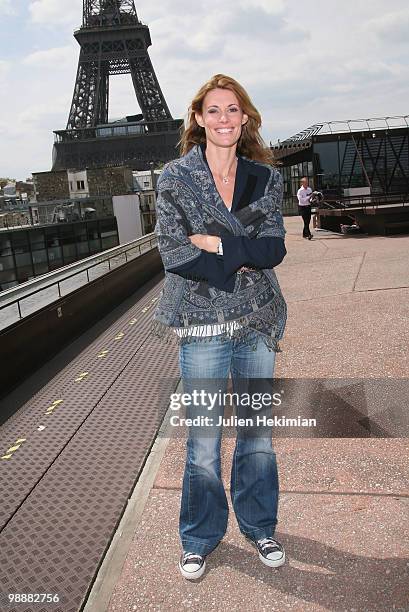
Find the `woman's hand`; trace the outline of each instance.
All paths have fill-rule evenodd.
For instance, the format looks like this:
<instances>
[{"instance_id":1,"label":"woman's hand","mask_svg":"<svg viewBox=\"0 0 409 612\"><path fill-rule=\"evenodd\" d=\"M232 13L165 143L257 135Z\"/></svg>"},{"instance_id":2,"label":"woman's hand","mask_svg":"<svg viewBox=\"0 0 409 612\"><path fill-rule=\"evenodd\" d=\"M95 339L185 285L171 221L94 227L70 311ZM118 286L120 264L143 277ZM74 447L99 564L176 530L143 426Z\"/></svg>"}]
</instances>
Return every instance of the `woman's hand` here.
<instances>
[{"instance_id":1,"label":"woman's hand","mask_svg":"<svg viewBox=\"0 0 409 612\"><path fill-rule=\"evenodd\" d=\"M193 244L197 247L210 253L217 253L220 241L220 238L217 236L198 234L194 234L188 237Z\"/></svg>"}]
</instances>

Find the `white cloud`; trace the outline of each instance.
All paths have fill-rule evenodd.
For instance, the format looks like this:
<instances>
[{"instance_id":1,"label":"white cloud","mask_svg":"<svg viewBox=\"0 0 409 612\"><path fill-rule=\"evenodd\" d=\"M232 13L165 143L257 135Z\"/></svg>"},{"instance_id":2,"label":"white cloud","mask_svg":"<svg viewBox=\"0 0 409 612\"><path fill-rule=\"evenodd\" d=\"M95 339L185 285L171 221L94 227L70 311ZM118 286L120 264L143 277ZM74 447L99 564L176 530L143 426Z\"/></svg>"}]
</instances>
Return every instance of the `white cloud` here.
<instances>
[{"instance_id":1,"label":"white cloud","mask_svg":"<svg viewBox=\"0 0 409 612\"><path fill-rule=\"evenodd\" d=\"M22 63L28 66L45 69L60 70L67 66L71 67L74 63L74 52L72 44L67 46L35 51L31 53L22 60Z\"/></svg>"},{"instance_id":2,"label":"white cloud","mask_svg":"<svg viewBox=\"0 0 409 612\"><path fill-rule=\"evenodd\" d=\"M12 4L11 0L0 0L0 15L11 15L15 14L15 9L12 5Z\"/></svg>"},{"instance_id":3,"label":"white cloud","mask_svg":"<svg viewBox=\"0 0 409 612\"><path fill-rule=\"evenodd\" d=\"M283 0L240 0L239 6L244 9L262 9L266 13L271 15L275 15L283 13L285 9L285 4ZM232 9L237 6L236 2L232 2Z\"/></svg>"},{"instance_id":4,"label":"white cloud","mask_svg":"<svg viewBox=\"0 0 409 612\"><path fill-rule=\"evenodd\" d=\"M66 108L66 101L65 96L57 96L48 102L47 100L32 104L20 111L17 116L17 121L18 129L25 129L31 126L33 129L41 129L44 123L50 124L50 118L65 114Z\"/></svg>"},{"instance_id":5,"label":"white cloud","mask_svg":"<svg viewBox=\"0 0 409 612\"><path fill-rule=\"evenodd\" d=\"M4 86L4 80L7 76L10 70L11 64L10 62L4 60L0 60L0 84L1 82Z\"/></svg>"},{"instance_id":6,"label":"white cloud","mask_svg":"<svg viewBox=\"0 0 409 612\"><path fill-rule=\"evenodd\" d=\"M409 43L409 9L404 9L404 10L383 14L379 17L374 18L369 21L367 25L367 29L372 31L379 35L379 37L390 43Z\"/></svg>"},{"instance_id":7,"label":"white cloud","mask_svg":"<svg viewBox=\"0 0 409 612\"><path fill-rule=\"evenodd\" d=\"M81 0L71 0L62 4L61 0L35 0L29 3L29 12L33 23L40 24L52 27L52 26L62 24L71 24L76 22L76 26L80 24L82 20L82 4Z\"/></svg>"}]
</instances>

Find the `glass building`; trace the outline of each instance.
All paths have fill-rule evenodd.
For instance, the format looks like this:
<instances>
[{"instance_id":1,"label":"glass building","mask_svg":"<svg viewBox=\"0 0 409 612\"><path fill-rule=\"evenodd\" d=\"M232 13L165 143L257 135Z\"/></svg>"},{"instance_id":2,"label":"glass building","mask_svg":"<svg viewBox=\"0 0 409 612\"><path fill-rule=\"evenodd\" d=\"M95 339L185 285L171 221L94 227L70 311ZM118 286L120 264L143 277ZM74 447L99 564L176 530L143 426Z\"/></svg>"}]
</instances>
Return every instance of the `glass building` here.
<instances>
[{"instance_id":1,"label":"glass building","mask_svg":"<svg viewBox=\"0 0 409 612\"><path fill-rule=\"evenodd\" d=\"M17 228L0 230L0 292L35 277L91 255L119 245L117 221L113 215L108 217L71 222L36 225L27 229Z\"/></svg>"},{"instance_id":2,"label":"glass building","mask_svg":"<svg viewBox=\"0 0 409 612\"><path fill-rule=\"evenodd\" d=\"M360 120L337 121L313 125L289 138L272 146L273 151L284 180L284 193L283 214L298 214L298 203L296 195L302 177L307 177L312 188L323 192L327 201L335 200L340 201L350 198L355 193L365 193L370 197L366 201L388 202L391 198L407 200L409 192L409 115Z\"/></svg>"}]
</instances>

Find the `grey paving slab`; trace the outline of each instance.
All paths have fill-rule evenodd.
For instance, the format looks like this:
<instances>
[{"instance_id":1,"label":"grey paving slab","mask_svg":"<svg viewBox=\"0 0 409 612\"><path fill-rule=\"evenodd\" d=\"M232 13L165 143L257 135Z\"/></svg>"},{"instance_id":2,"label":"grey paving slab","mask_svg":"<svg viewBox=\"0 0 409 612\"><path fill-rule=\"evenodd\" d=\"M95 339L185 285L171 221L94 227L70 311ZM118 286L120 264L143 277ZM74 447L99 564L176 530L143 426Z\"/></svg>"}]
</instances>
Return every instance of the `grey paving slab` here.
<instances>
[{"instance_id":1,"label":"grey paving slab","mask_svg":"<svg viewBox=\"0 0 409 612\"><path fill-rule=\"evenodd\" d=\"M297 264L302 264L304 265L311 262L319 262L332 253L328 249L327 241L320 236L317 237L311 241L307 241L297 236L287 234L286 241L287 254L284 260L278 269L286 268L287 266ZM336 257L337 253L330 256ZM346 255L341 253L341 257Z\"/></svg>"},{"instance_id":2,"label":"grey paving slab","mask_svg":"<svg viewBox=\"0 0 409 612\"><path fill-rule=\"evenodd\" d=\"M323 241L328 250L328 255L336 256L340 254L344 255L348 253L352 254L366 252L369 257L379 258L388 257L395 253L404 253L408 251L409 235L393 236L344 236L340 235L336 238L324 236L317 234L315 238Z\"/></svg>"},{"instance_id":3,"label":"grey paving slab","mask_svg":"<svg viewBox=\"0 0 409 612\"><path fill-rule=\"evenodd\" d=\"M409 377L409 289L394 289L389 291L358 292L335 296L323 297L319 299L288 304L288 320L284 338L280 343L282 350L276 361L276 377Z\"/></svg>"},{"instance_id":4,"label":"grey paving slab","mask_svg":"<svg viewBox=\"0 0 409 612\"><path fill-rule=\"evenodd\" d=\"M326 259L321 255L317 261L311 261L279 267L276 272L283 292L288 302L304 300L317 300L324 297L352 292L356 278L362 262L362 254L352 257L332 259Z\"/></svg>"},{"instance_id":5,"label":"grey paving slab","mask_svg":"<svg viewBox=\"0 0 409 612\"><path fill-rule=\"evenodd\" d=\"M277 570L266 568L258 559L254 550L241 536L231 510L227 534L218 547L208 558L206 574L193 584L180 576L177 566L180 551L177 531L180 491L152 489L146 508L123 567L123 571L110 600L108 611L113 612L136 610L190 610L275 611L280 612L284 610L350 612L408 610L409 544L402 536L402 515L409 512L408 500L397 498L283 494L281 498L279 527L277 535L286 547L287 563Z\"/></svg>"},{"instance_id":6,"label":"grey paving slab","mask_svg":"<svg viewBox=\"0 0 409 612\"><path fill-rule=\"evenodd\" d=\"M283 491L349 493L358 494L409 495L409 439L331 439L327 440L317 439L273 439L279 469L280 487ZM181 489L185 457L185 438L171 438L155 480L155 488ZM223 480L226 489L230 488L230 471L235 439L224 437L221 451Z\"/></svg>"},{"instance_id":7,"label":"grey paving slab","mask_svg":"<svg viewBox=\"0 0 409 612\"><path fill-rule=\"evenodd\" d=\"M392 253L385 257L379 256L365 257L359 272L354 289L356 291L362 291L403 287L409 287L409 248L408 251L400 254Z\"/></svg>"}]
</instances>

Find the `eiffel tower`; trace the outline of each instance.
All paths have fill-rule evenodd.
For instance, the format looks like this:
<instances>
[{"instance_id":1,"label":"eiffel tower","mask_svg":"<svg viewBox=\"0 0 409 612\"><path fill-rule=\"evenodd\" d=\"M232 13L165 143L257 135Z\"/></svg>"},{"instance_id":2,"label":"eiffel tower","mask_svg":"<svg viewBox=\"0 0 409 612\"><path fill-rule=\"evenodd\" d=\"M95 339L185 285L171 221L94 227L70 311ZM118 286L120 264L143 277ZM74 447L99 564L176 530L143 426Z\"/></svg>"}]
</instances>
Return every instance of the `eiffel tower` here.
<instances>
[{"instance_id":1,"label":"eiffel tower","mask_svg":"<svg viewBox=\"0 0 409 612\"><path fill-rule=\"evenodd\" d=\"M81 28L73 33L80 46L80 55L72 102L66 129L54 131L55 139L53 150L53 170L99 166L127 165L135 169L145 169L178 157L177 145L183 123L182 119L173 119L165 100L148 54L148 47L152 44L148 26L141 23L138 18L133 0L83 0L83 19ZM108 123L109 95L109 83L110 75L130 74L141 113L128 116L120 121Z\"/></svg>"}]
</instances>

